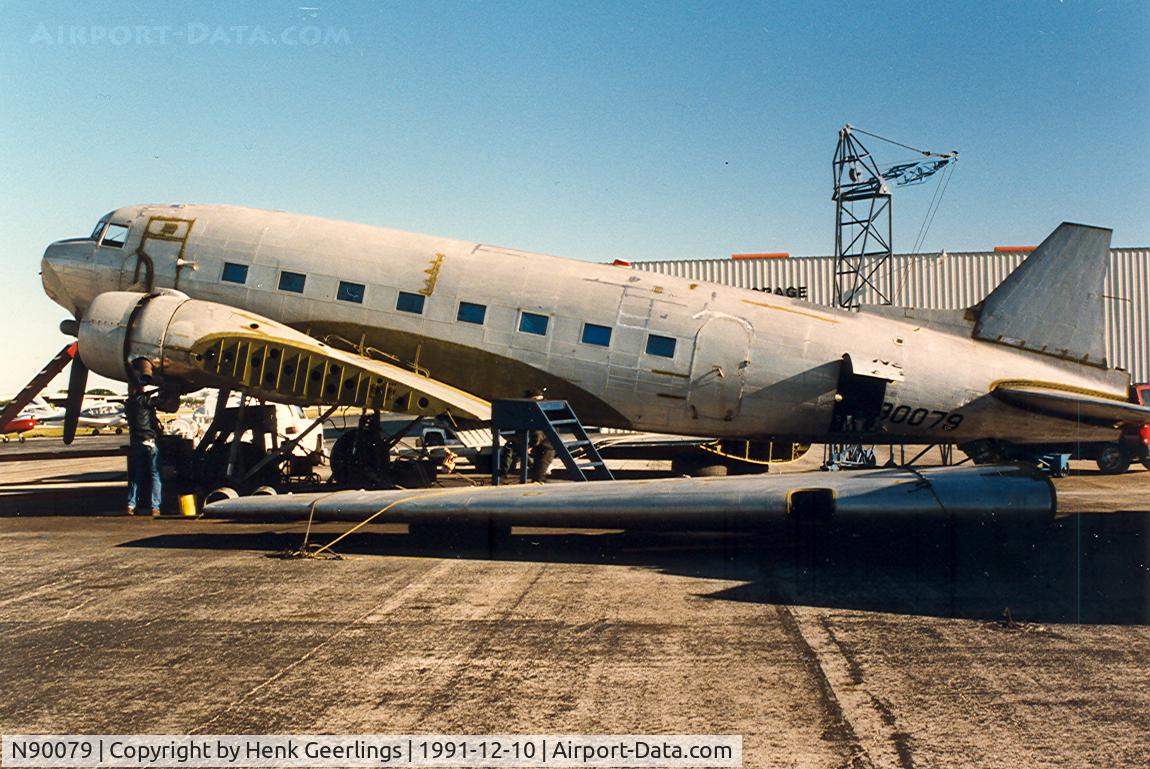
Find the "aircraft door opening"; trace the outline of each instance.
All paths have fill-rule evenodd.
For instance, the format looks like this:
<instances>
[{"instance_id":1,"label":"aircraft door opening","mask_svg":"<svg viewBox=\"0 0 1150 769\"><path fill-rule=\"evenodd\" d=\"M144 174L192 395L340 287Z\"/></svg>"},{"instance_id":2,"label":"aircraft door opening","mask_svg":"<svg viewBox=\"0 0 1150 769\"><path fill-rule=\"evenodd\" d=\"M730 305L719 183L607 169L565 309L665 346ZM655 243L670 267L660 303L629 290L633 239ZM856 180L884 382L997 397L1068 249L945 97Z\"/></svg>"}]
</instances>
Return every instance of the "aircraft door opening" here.
<instances>
[{"instance_id":1,"label":"aircraft door opening","mask_svg":"<svg viewBox=\"0 0 1150 769\"><path fill-rule=\"evenodd\" d=\"M196 269L196 265L185 260L184 253L194 220L176 217L149 216L138 244L130 253L126 254L121 273L121 290L151 291L158 286L169 286L178 289L182 271Z\"/></svg>"},{"instance_id":2,"label":"aircraft door opening","mask_svg":"<svg viewBox=\"0 0 1150 769\"><path fill-rule=\"evenodd\" d=\"M749 358L751 331L746 322L730 317L713 317L705 322L696 335L690 374L688 401L693 417L730 421L739 414Z\"/></svg>"},{"instance_id":3,"label":"aircraft door opening","mask_svg":"<svg viewBox=\"0 0 1150 769\"><path fill-rule=\"evenodd\" d=\"M831 422L831 431L835 433L857 433L873 431L877 423L885 397L889 380L880 377L856 373L849 355L845 355L842 361L836 400Z\"/></svg>"}]
</instances>

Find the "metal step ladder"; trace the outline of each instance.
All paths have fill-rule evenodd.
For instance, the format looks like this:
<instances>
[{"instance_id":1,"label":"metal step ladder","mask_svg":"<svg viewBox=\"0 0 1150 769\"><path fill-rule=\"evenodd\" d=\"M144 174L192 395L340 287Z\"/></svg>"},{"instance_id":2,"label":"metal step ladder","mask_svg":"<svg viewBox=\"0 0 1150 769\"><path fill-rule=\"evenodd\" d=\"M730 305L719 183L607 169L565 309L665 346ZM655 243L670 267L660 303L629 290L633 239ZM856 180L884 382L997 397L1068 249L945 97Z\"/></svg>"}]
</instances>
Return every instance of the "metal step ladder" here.
<instances>
[{"instance_id":1,"label":"metal step ladder","mask_svg":"<svg viewBox=\"0 0 1150 769\"><path fill-rule=\"evenodd\" d=\"M514 442L521 458L520 481L526 484L528 477L528 464L531 432L542 431L549 441L571 477L574 481L615 480L569 404L561 400L508 399L492 401L492 483L498 485L500 480L501 452L507 450L503 445L503 441Z\"/></svg>"},{"instance_id":2,"label":"metal step ladder","mask_svg":"<svg viewBox=\"0 0 1150 769\"><path fill-rule=\"evenodd\" d=\"M76 357L77 342L72 342L55 355L48 363L15 397L0 413L0 426L5 425L18 415L50 382L61 371Z\"/></svg>"}]
</instances>

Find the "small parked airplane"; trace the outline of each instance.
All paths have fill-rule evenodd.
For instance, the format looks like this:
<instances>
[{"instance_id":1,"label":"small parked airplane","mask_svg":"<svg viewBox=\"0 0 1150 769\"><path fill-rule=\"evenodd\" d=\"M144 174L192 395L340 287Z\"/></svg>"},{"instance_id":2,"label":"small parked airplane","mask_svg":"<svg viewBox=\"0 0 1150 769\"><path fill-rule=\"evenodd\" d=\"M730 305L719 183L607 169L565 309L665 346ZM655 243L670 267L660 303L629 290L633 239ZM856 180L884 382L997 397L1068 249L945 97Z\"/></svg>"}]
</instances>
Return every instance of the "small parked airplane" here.
<instances>
[{"instance_id":1,"label":"small parked airplane","mask_svg":"<svg viewBox=\"0 0 1150 769\"><path fill-rule=\"evenodd\" d=\"M10 421L0 425L0 441L6 443L10 440L9 436L13 434L17 436L19 441L23 442L25 439L23 434L35 428L37 423L34 416L26 415L22 412Z\"/></svg>"},{"instance_id":2,"label":"small parked airplane","mask_svg":"<svg viewBox=\"0 0 1150 769\"><path fill-rule=\"evenodd\" d=\"M96 432L107 429L121 432L127 425L122 400L86 395L81 404L78 416L78 426L90 428ZM47 399L41 397L35 399L23 412L35 417L37 423L42 425L61 424L66 420L67 414L66 406L57 406Z\"/></svg>"},{"instance_id":3,"label":"small parked airplane","mask_svg":"<svg viewBox=\"0 0 1150 769\"><path fill-rule=\"evenodd\" d=\"M36 397L9 421L0 426L0 435L4 436L3 440L7 443L9 434L16 434L22 443L24 439L23 433L30 431L39 425L47 422L58 415L63 420L64 410L54 406L43 397Z\"/></svg>"}]
</instances>

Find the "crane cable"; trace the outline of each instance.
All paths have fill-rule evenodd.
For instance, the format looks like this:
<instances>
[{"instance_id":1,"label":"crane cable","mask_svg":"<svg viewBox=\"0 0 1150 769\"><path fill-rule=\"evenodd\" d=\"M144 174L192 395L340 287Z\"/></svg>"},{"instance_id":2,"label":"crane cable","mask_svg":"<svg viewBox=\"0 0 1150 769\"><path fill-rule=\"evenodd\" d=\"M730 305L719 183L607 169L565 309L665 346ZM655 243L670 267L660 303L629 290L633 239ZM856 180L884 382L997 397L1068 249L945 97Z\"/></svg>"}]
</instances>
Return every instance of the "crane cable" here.
<instances>
[{"instance_id":1,"label":"crane cable","mask_svg":"<svg viewBox=\"0 0 1150 769\"><path fill-rule=\"evenodd\" d=\"M933 151L920 149L861 129L854 126L850 126L851 131L863 134L915 152L927 157L951 158L956 156L958 152L944 153L938 153Z\"/></svg>"},{"instance_id":2,"label":"crane cable","mask_svg":"<svg viewBox=\"0 0 1150 769\"><path fill-rule=\"evenodd\" d=\"M953 166L951 166L945 175L941 177L935 191L916 240L910 254L917 254L923 245L940 207L951 177L953 173ZM911 268L907 264L900 272L898 283L892 295L892 302L900 298Z\"/></svg>"}]
</instances>

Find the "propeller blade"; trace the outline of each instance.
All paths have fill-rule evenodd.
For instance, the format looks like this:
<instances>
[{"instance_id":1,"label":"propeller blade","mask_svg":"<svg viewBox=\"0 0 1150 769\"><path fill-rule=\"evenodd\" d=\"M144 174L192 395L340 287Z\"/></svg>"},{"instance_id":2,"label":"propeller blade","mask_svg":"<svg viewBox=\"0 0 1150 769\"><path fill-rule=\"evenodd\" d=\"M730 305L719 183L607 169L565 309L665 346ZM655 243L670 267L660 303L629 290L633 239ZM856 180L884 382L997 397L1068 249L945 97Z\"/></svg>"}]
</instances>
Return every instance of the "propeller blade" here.
<instances>
[{"instance_id":1,"label":"propeller blade","mask_svg":"<svg viewBox=\"0 0 1150 769\"><path fill-rule=\"evenodd\" d=\"M71 444L74 439L78 425L85 392L88 375L88 368L77 353L71 364L65 412L63 439L65 444Z\"/></svg>"}]
</instances>

